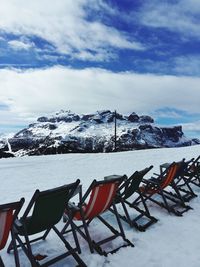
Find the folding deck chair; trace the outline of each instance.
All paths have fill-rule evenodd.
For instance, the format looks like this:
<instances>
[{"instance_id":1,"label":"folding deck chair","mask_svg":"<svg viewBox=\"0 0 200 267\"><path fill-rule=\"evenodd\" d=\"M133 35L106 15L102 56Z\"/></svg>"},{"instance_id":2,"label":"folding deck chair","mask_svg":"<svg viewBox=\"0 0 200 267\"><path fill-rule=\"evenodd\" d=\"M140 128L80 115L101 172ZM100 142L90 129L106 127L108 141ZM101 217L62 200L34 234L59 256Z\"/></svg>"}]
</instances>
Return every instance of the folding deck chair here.
<instances>
[{"instance_id":1,"label":"folding deck chair","mask_svg":"<svg viewBox=\"0 0 200 267\"><path fill-rule=\"evenodd\" d=\"M88 243L91 253L95 251L101 255L107 256L108 253L113 253L122 247L129 246L134 246L126 237L119 217L117 211L114 201L116 194L118 188L123 181L124 177L123 176L120 178L112 179L108 181L103 180L99 181L94 180L89 187L83 197L81 189L80 194L79 204L76 206L72 203L67 206L65 214L65 218L67 222L62 231L63 235L71 230L67 230L68 226L70 220L73 220L75 227L79 233ZM99 241L96 241L91 237L90 224L95 218L98 218L102 224L112 232L112 235L103 239ZM108 210L112 206L115 212L115 215L119 230L115 229L113 225L112 225L100 215ZM118 237L121 237L123 240L123 245L120 246L110 251L103 249L101 246L113 240ZM81 221L81 225L77 225L77 221Z\"/></svg>"},{"instance_id":2,"label":"folding deck chair","mask_svg":"<svg viewBox=\"0 0 200 267\"><path fill-rule=\"evenodd\" d=\"M191 188L189 179L185 176L187 174L190 167L191 163L193 160L185 161L184 157L183 160L175 163L178 165L178 166L176 174L173 180L169 185L173 190L174 188L175 193L171 192L168 192L168 194L177 198L177 197L183 202L187 202L191 200L192 198L197 197L197 196ZM167 168L170 166L170 163L163 163L165 164L160 165L160 169L161 173ZM159 175L154 173L154 175L160 176Z\"/></svg>"},{"instance_id":3,"label":"folding deck chair","mask_svg":"<svg viewBox=\"0 0 200 267\"><path fill-rule=\"evenodd\" d=\"M185 161L185 159L181 160L183 161L177 162L179 165L179 169L178 169L174 179L174 183L171 184L173 185L171 186L176 187L177 193L178 191L180 195L179 195L181 199L185 202L187 202L194 198L195 197L197 197L190 185L190 179L187 178L187 174L190 172L191 166L192 163L194 159L188 160L190 161ZM170 186L172 185L170 184L169 184Z\"/></svg>"},{"instance_id":4,"label":"folding deck chair","mask_svg":"<svg viewBox=\"0 0 200 267\"><path fill-rule=\"evenodd\" d=\"M174 162L168 166L163 172L158 175L154 174L154 176L147 180L145 179L142 180L143 184L140 188L143 197L145 202L149 200L166 209L169 213L171 212L178 216L182 216L182 214L192 208L185 203L176 185L174 180L180 167L180 163ZM134 202L135 206L140 200L138 197ZM170 191L168 190L166 189L170 189Z\"/></svg>"},{"instance_id":5,"label":"folding deck chair","mask_svg":"<svg viewBox=\"0 0 200 267\"><path fill-rule=\"evenodd\" d=\"M191 159L191 160L186 172L185 171L185 176L188 180L189 183L194 185L200 187L200 156L199 156L195 159Z\"/></svg>"},{"instance_id":6,"label":"folding deck chair","mask_svg":"<svg viewBox=\"0 0 200 267\"><path fill-rule=\"evenodd\" d=\"M154 166L150 166L150 167L143 169L144 170L134 172L128 179L126 175L126 178L120 186L118 190L117 195L115 199L115 204L121 204L124 212L124 215L120 214L118 209L119 216L132 227L134 227L140 231L145 231L148 227L157 222L157 219L151 215L142 195L140 191L139 186L143 178L153 167ZM134 196L138 196L138 194L141 201L141 204L139 208L139 206L134 204ZM135 209L137 215L133 218L131 218L129 210ZM115 211L111 208L109 209L113 212ZM128 210L127 208L128 205Z\"/></svg>"},{"instance_id":7,"label":"folding deck chair","mask_svg":"<svg viewBox=\"0 0 200 267\"><path fill-rule=\"evenodd\" d=\"M13 247L14 251L15 263L16 267L18 267L20 266L18 254L15 240L13 238L13 224L24 202L24 198L23 198L19 201L6 204L0 205L0 250L2 250L5 246L7 242L9 234L10 231L11 233L11 237L13 241ZM1 257L0 255L0 267L5 267L5 266Z\"/></svg>"},{"instance_id":8,"label":"folding deck chair","mask_svg":"<svg viewBox=\"0 0 200 267\"><path fill-rule=\"evenodd\" d=\"M76 182L66 185L49 190L43 191L36 190L25 211L23 215L19 220L14 223L15 230L15 234L14 236L18 244L17 247L21 247L24 252L28 258L30 262L32 267L49 266L62 259L69 256L72 256L78 264L80 266L86 266L77 253L78 249L77 247L73 248L67 241L60 232L55 225L60 221L63 215L66 206L69 200L73 195L78 186L80 180L77 180ZM49 258L47 255L43 255L39 254L34 256L32 249L32 243L41 240L45 240L52 228L64 245L66 250L60 255ZM37 234L43 232L43 235L34 239L30 240L30 236ZM13 249L13 242L11 242L8 248L8 252ZM76 233L74 232L75 236L73 237L76 238ZM75 241L76 245L77 243L76 239Z\"/></svg>"}]
</instances>

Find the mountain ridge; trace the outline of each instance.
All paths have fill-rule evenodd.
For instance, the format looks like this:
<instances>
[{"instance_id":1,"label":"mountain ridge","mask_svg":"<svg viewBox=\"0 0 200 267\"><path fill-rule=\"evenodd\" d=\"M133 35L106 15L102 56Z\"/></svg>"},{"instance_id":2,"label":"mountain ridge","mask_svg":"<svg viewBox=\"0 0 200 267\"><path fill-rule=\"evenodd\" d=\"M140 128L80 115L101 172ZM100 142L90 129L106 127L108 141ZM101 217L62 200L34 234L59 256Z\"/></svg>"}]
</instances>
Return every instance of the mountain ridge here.
<instances>
[{"instance_id":1,"label":"mountain ridge","mask_svg":"<svg viewBox=\"0 0 200 267\"><path fill-rule=\"evenodd\" d=\"M182 130L182 126L164 127L160 127L155 124L154 120L151 116L145 115L140 116L134 112L127 116L119 113L112 112L109 110L104 110L93 113L80 115L69 111L62 110L52 115L39 117L36 122L31 124L17 133L11 138L4 138L0 139L0 157L31 155L36 155L64 153L86 153L101 152L124 151L138 149L187 146L200 144L200 140L186 138ZM116 116L117 126L116 145L115 143L114 126Z\"/></svg>"}]
</instances>

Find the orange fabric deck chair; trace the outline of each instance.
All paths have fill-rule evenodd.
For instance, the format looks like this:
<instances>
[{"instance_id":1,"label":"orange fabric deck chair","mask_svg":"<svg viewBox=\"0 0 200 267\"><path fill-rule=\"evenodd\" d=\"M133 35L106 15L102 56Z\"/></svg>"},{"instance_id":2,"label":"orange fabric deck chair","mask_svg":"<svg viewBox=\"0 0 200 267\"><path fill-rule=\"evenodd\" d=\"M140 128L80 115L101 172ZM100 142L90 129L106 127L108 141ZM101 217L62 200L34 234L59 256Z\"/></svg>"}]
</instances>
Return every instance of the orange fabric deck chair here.
<instances>
[{"instance_id":1,"label":"orange fabric deck chair","mask_svg":"<svg viewBox=\"0 0 200 267\"><path fill-rule=\"evenodd\" d=\"M91 184L86 192L82 198L82 189L80 192L80 197L78 205L71 204L70 203L66 209L65 218L67 222L65 226L62 231L63 234L68 232L72 230L67 230L70 220L73 220L75 227L78 232L88 243L91 253L95 251L101 255L105 255L105 256L109 253L113 253L121 247L128 246L134 246L128 239L126 239L124 231L114 203L114 201L118 187L122 183L123 179L123 175L121 178L117 178L106 181L105 180L99 181L94 180ZM103 239L99 241L95 241L92 237L90 232L91 222L98 217L101 223L112 232L112 235ZM115 211L115 215L117 222L119 230L118 230L105 219L100 215L104 213L112 206ZM101 245L109 242L118 237L122 237L123 241L123 245L108 252L102 249ZM78 225L77 221L81 221L81 225Z\"/></svg>"},{"instance_id":2,"label":"orange fabric deck chair","mask_svg":"<svg viewBox=\"0 0 200 267\"><path fill-rule=\"evenodd\" d=\"M9 203L1 205L0 206L0 250L2 250L5 246L7 242L9 234L11 231L11 235L12 241L13 239L13 224L15 219L16 219L19 212L24 202L24 201L23 197L20 201L16 202ZM17 242L13 241L14 249L15 263L16 267L18 267L20 266L18 254L17 250L16 243ZM0 255L0 266L3 267L5 266L1 257Z\"/></svg>"},{"instance_id":3,"label":"orange fabric deck chair","mask_svg":"<svg viewBox=\"0 0 200 267\"><path fill-rule=\"evenodd\" d=\"M168 166L165 170L158 175L159 174L154 174L154 176L147 180L148 179L143 179L143 185L140 189L144 198L145 202L149 200L166 209L169 213L171 212L177 215L178 216L182 216L182 214L190 209L191 209L191 207L185 204L184 200L181 195L178 189L174 180L177 176L180 166L180 162L174 162ZM137 198L134 204L138 203L138 199Z\"/></svg>"}]
</instances>

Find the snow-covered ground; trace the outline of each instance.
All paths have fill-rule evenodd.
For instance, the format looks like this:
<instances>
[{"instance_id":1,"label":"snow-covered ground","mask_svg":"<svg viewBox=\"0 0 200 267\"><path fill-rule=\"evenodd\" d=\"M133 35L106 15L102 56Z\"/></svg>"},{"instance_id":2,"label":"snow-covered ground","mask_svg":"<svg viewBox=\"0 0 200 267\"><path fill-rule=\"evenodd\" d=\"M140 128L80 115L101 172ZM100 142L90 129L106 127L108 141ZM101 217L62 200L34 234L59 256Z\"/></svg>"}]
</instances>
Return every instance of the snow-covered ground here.
<instances>
[{"instance_id":1,"label":"snow-covered ground","mask_svg":"<svg viewBox=\"0 0 200 267\"><path fill-rule=\"evenodd\" d=\"M105 154L73 154L29 157L2 159L0 161L0 204L18 200L23 196L26 200L23 210L25 209L36 188L43 190L48 189L74 181L79 177L83 185L83 192L87 189L93 179L103 179L103 177L113 174L124 174L131 175L135 170L139 170L150 165L154 165L152 172L158 172L160 164L177 160L181 160L184 156L187 160L200 154L200 145L188 147L180 148L157 149ZM160 220L144 232L140 232L130 228L127 224L123 223L126 235L135 244L134 248L129 247L120 249L117 253L110 255L106 258L97 254L90 254L86 243L81 240L82 258L88 266L93 267L99 266L110 267L127 266L142 267L146 266L151 267L175 267L179 266L184 267L200 267L200 199L197 197L189 203L194 208L183 215L183 217L177 217L174 215L170 215L164 210L151 204L151 213ZM41 242L34 245L34 252L38 252L42 254L54 254L62 248L54 233L52 232L45 242ZM7 267L14 267L13 255L8 255L5 248L1 253ZM74 266L73 259L67 258L53 265L59 267L70 266ZM20 249L21 267L27 267L31 265ZM97 229L94 234L102 231L101 226L97 224ZM200 195L200 189L195 188L195 192ZM63 222L59 222L59 227L63 226ZM113 215L107 215L111 220ZM49 251L49 244L51 248Z\"/></svg>"}]
</instances>

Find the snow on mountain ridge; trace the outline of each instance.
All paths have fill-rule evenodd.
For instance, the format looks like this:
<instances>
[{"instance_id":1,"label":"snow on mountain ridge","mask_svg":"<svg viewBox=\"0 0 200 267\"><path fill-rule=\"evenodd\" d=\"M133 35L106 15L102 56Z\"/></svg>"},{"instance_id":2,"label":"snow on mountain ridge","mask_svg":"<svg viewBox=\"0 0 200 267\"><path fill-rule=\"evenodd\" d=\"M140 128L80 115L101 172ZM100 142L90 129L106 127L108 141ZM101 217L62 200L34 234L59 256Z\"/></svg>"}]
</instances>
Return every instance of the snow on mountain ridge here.
<instances>
[{"instance_id":1,"label":"snow on mountain ridge","mask_svg":"<svg viewBox=\"0 0 200 267\"><path fill-rule=\"evenodd\" d=\"M61 110L60 112L47 116L39 117L36 123L31 124L26 128L14 135L14 137L9 139L9 148L7 143L0 140L1 151L13 151L17 155L36 155L47 154L87 152L110 152L115 150L122 151L137 149L152 148L167 147L186 146L200 143L199 140L189 139L185 137L181 126L167 127L159 127L155 125L152 117L145 115L140 116L133 112L128 116L106 110L98 111L92 114L84 114L80 115L67 111ZM117 142L115 145L115 122L115 116L117 121Z\"/></svg>"}]
</instances>

